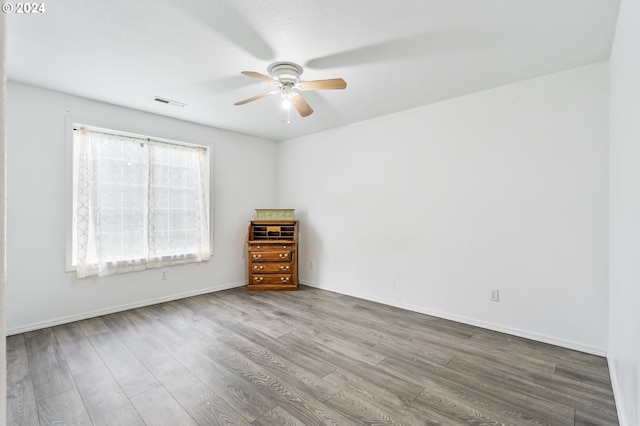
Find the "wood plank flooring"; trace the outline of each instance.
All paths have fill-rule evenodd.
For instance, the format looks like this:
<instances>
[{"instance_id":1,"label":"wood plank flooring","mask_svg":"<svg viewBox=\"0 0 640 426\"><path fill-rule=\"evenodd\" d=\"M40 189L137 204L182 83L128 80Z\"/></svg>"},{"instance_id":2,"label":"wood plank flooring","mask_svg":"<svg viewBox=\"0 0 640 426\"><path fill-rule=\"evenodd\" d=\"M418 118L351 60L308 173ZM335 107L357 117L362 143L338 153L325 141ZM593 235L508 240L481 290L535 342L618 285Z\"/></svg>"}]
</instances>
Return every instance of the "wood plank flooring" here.
<instances>
[{"instance_id":1,"label":"wood plank flooring","mask_svg":"<svg viewBox=\"0 0 640 426\"><path fill-rule=\"evenodd\" d=\"M189 298L7 337L7 425L391 425L618 425L607 359L304 286L296 292L249 292L241 288Z\"/></svg>"}]
</instances>

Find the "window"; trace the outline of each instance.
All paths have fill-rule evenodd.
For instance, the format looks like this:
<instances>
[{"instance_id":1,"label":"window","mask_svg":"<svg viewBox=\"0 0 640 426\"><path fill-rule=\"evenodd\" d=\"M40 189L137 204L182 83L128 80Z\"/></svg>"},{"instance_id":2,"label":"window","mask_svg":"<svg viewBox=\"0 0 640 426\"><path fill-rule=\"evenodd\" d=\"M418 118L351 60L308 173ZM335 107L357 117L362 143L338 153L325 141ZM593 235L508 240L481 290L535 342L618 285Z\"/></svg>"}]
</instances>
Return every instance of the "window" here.
<instances>
[{"instance_id":1,"label":"window","mask_svg":"<svg viewBox=\"0 0 640 426\"><path fill-rule=\"evenodd\" d=\"M73 138L73 194L71 256L79 277L99 276L191 262L207 261L210 257L209 218L209 155L206 147L181 144L122 134L112 131L74 125Z\"/></svg>"}]
</instances>

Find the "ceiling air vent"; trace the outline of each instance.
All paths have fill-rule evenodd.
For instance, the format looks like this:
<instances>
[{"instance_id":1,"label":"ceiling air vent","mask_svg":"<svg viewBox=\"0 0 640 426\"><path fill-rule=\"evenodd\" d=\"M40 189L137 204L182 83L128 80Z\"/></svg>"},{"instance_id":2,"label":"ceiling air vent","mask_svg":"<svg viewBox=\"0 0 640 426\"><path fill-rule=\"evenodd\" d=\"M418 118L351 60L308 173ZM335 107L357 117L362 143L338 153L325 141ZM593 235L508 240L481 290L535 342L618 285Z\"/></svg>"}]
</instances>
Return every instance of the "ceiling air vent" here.
<instances>
[{"instance_id":1,"label":"ceiling air vent","mask_svg":"<svg viewBox=\"0 0 640 426\"><path fill-rule=\"evenodd\" d=\"M187 104L176 101L156 96L154 99L154 101L179 107L185 107L186 105Z\"/></svg>"}]
</instances>

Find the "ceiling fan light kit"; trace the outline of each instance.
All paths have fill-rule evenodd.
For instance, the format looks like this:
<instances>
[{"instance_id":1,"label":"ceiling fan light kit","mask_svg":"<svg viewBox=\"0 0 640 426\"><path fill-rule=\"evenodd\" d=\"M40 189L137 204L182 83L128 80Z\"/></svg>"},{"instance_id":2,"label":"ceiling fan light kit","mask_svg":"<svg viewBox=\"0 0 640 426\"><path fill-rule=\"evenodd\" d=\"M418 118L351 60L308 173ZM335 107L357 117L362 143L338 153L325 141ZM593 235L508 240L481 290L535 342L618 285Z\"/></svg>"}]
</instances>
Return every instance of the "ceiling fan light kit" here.
<instances>
[{"instance_id":1,"label":"ceiling fan light kit","mask_svg":"<svg viewBox=\"0 0 640 426\"><path fill-rule=\"evenodd\" d=\"M289 113L292 104L296 109L301 117L306 117L312 114L313 110L299 92L306 90L340 90L346 88L346 82L341 78L337 78L325 80L301 81L300 77L303 72L303 68L299 65L292 62L274 62L267 69L269 76L264 75L253 71L243 71L242 74L273 85L279 88L235 103L234 105L242 105L268 96L276 93L280 93L281 99L281 105L283 109L283 123L290 124Z\"/></svg>"}]
</instances>

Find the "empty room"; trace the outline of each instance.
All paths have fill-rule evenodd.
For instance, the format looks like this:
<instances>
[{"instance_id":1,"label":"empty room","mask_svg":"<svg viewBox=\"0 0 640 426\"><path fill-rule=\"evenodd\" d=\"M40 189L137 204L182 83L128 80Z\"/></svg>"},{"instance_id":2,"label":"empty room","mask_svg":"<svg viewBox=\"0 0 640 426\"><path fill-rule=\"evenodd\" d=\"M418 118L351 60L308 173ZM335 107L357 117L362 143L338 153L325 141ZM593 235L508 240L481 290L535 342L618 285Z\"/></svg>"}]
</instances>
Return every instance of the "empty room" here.
<instances>
[{"instance_id":1,"label":"empty room","mask_svg":"<svg viewBox=\"0 0 640 426\"><path fill-rule=\"evenodd\" d=\"M0 97L0 210L4 225L0 227L0 331L5 334L0 351L0 416L10 425L640 425L640 111L640 2L632 0L318 0L305 2L230 0L58 0L30 3L4 2L0 19L2 78Z\"/></svg>"}]
</instances>

